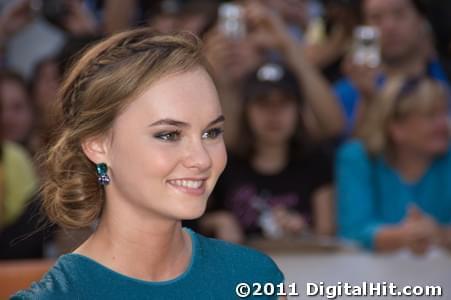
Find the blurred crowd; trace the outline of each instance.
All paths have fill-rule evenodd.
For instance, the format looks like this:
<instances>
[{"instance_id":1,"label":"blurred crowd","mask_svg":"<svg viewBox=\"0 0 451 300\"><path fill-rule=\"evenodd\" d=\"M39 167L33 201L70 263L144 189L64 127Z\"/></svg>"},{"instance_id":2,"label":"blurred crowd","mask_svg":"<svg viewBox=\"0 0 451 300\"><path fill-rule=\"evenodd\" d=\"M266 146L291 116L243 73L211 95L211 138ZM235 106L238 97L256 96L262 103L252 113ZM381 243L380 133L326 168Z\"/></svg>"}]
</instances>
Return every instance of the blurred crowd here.
<instances>
[{"instance_id":1,"label":"blurred crowd","mask_svg":"<svg viewBox=\"0 0 451 300\"><path fill-rule=\"evenodd\" d=\"M0 0L0 113L1 117L0 190L0 259L53 257L76 247L94 228L87 228L84 232L63 230L49 224L40 212L39 180L45 172L39 165L56 124L51 111L58 108L58 89L66 71L82 50L103 37L135 26L149 26L160 32L191 31L203 39L205 55L211 66L226 118L225 139L228 150L228 164L211 197L207 211L200 220L189 220L185 224L205 234L241 244L258 237L270 240L310 237L336 237L374 251L395 251L405 248L420 255L435 247L451 248L451 118L449 84L451 73L451 1L391 0L247 0L240 1L190 0L141 1L136 0Z\"/></svg>"}]
</instances>

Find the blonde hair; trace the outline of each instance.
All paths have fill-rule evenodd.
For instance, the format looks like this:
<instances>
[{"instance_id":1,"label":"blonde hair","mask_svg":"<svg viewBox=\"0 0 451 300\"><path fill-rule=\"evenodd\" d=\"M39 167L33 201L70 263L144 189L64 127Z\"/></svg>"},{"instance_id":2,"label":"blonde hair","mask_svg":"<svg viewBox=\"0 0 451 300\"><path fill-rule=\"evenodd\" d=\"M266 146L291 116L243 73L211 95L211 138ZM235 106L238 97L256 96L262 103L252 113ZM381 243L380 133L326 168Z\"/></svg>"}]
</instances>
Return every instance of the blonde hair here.
<instances>
[{"instance_id":1,"label":"blonde hair","mask_svg":"<svg viewBox=\"0 0 451 300\"><path fill-rule=\"evenodd\" d=\"M157 80L172 73L187 71L200 66L209 69L201 53L201 41L192 34L180 33L169 35L158 34L147 28L139 28L111 36L88 49L74 65L63 82L58 98L59 105L57 115L61 125L47 151L43 164L46 176L42 189L43 199L43 207L50 220L66 228L80 228L88 226L99 217L105 200L103 187L98 184L95 166L85 155L81 146L83 140L106 133L111 127L117 115L123 110L125 106L151 84Z\"/></svg>"},{"instance_id":2,"label":"blonde hair","mask_svg":"<svg viewBox=\"0 0 451 300\"><path fill-rule=\"evenodd\" d=\"M368 108L364 122L358 130L356 136L362 140L368 152L372 155L388 154L391 151L392 145L389 132L389 127L392 121L398 120L409 115L414 112L428 112L438 100L446 100L447 94L446 87L438 81L429 78L421 77L408 79L399 77L388 81L381 92L380 97L376 98Z\"/></svg>"}]
</instances>

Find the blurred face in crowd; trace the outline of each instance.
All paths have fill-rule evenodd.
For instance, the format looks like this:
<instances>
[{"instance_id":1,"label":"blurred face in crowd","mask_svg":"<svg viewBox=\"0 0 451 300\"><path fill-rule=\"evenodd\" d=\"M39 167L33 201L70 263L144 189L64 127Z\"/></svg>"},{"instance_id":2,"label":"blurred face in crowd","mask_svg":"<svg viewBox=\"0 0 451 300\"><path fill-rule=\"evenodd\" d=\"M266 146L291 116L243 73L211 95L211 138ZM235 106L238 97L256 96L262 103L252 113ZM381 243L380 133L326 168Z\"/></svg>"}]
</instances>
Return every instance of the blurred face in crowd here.
<instances>
[{"instance_id":1,"label":"blurred face in crowd","mask_svg":"<svg viewBox=\"0 0 451 300\"><path fill-rule=\"evenodd\" d=\"M398 120L393 121L390 127L391 137L395 145L400 145L412 149L421 154L433 156L443 153L448 149L449 143L448 109L446 96L434 99L426 107L422 107L405 115Z\"/></svg>"},{"instance_id":2,"label":"blurred face in crowd","mask_svg":"<svg viewBox=\"0 0 451 300\"><path fill-rule=\"evenodd\" d=\"M102 158L108 164L111 183L106 190L109 205L125 213L130 209L147 219L150 215L159 220L177 220L197 218L204 212L208 197L226 164L226 153L222 134L223 122L222 113L216 89L211 78L203 68L197 68L191 71L169 75L154 83L131 103L115 120L107 145L106 156Z\"/></svg>"},{"instance_id":3,"label":"blurred face in crowd","mask_svg":"<svg viewBox=\"0 0 451 300\"><path fill-rule=\"evenodd\" d=\"M251 101L248 105L247 112L248 120L250 128L255 135L258 142L258 144L266 144L275 145L287 143L294 134L299 120L299 111L297 107L296 100L292 97L286 95L279 91L275 90L264 98L249 100Z\"/></svg>"},{"instance_id":4,"label":"blurred face in crowd","mask_svg":"<svg viewBox=\"0 0 451 300\"><path fill-rule=\"evenodd\" d=\"M265 4L269 7L277 12L289 23L300 24L304 27L308 26L309 8L309 0L264 0Z\"/></svg>"},{"instance_id":5,"label":"blurred face in crowd","mask_svg":"<svg viewBox=\"0 0 451 300\"><path fill-rule=\"evenodd\" d=\"M418 52L421 41L424 37L424 26L423 28L424 21L415 9L410 0L366 0L363 4L364 13L367 23L378 28L381 34L381 53L383 57L387 62L395 61L402 61Z\"/></svg>"},{"instance_id":6,"label":"blurred face in crowd","mask_svg":"<svg viewBox=\"0 0 451 300\"><path fill-rule=\"evenodd\" d=\"M32 109L27 91L23 85L15 80L5 79L0 84L0 98L2 102L2 120L5 139L17 142L23 142L27 139L32 127L32 122L33 116Z\"/></svg>"},{"instance_id":7,"label":"blurred face in crowd","mask_svg":"<svg viewBox=\"0 0 451 300\"><path fill-rule=\"evenodd\" d=\"M60 77L59 66L55 61L49 60L41 65L35 76L34 80L33 95L34 100L40 112L46 112L49 106L51 106L56 101L57 93L59 87Z\"/></svg>"},{"instance_id":8,"label":"blurred face in crowd","mask_svg":"<svg viewBox=\"0 0 451 300\"><path fill-rule=\"evenodd\" d=\"M336 2L338 1L327 1L326 3L325 10L326 18L328 18L332 24L336 24L340 26L345 30L345 32L348 36L352 35L353 29L360 24L360 19L358 14L356 10L353 6L344 5L342 1Z\"/></svg>"}]
</instances>

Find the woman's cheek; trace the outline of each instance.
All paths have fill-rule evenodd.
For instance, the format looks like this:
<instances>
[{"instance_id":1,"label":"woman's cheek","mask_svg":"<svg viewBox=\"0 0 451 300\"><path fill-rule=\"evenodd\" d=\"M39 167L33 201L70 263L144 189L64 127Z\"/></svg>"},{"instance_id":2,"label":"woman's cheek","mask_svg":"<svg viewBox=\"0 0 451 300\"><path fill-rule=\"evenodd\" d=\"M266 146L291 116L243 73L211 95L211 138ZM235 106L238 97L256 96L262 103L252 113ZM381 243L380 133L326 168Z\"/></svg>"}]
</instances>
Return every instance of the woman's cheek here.
<instances>
[{"instance_id":1,"label":"woman's cheek","mask_svg":"<svg viewBox=\"0 0 451 300\"><path fill-rule=\"evenodd\" d=\"M226 165L227 161L227 154L225 145L222 139L221 141L214 145L212 157L213 165L214 165L216 170L215 171L220 174L224 169Z\"/></svg>"},{"instance_id":2,"label":"woman's cheek","mask_svg":"<svg viewBox=\"0 0 451 300\"><path fill-rule=\"evenodd\" d=\"M154 171L167 172L173 169L181 159L182 152L179 147L172 145L155 145L144 155L146 155L148 163L153 166Z\"/></svg>"}]
</instances>

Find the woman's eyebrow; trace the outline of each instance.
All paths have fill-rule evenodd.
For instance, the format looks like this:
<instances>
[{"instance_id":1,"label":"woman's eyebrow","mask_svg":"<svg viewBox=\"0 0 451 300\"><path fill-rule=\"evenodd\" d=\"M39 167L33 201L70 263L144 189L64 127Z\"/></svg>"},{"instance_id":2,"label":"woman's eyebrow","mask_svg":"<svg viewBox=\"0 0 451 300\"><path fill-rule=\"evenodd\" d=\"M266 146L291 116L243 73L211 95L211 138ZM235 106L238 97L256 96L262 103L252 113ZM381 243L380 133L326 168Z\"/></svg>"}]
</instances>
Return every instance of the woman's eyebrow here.
<instances>
[{"instance_id":1,"label":"woman's eyebrow","mask_svg":"<svg viewBox=\"0 0 451 300\"><path fill-rule=\"evenodd\" d=\"M223 122L225 121L225 117L222 115L219 116L219 117L212 121L207 125L207 128L212 126L218 123Z\"/></svg>"},{"instance_id":2,"label":"woman's eyebrow","mask_svg":"<svg viewBox=\"0 0 451 300\"><path fill-rule=\"evenodd\" d=\"M163 125L169 125L179 127L189 127L189 124L185 122L179 121L172 119L165 118L157 121L149 125L149 127Z\"/></svg>"},{"instance_id":3,"label":"woman's eyebrow","mask_svg":"<svg viewBox=\"0 0 451 300\"><path fill-rule=\"evenodd\" d=\"M165 119L161 119L149 125L149 127L156 126L165 125L169 125L179 127L189 127L191 126L187 123L182 121L166 118ZM207 128L215 124L226 121L223 115L221 115L212 121L206 126Z\"/></svg>"}]
</instances>

